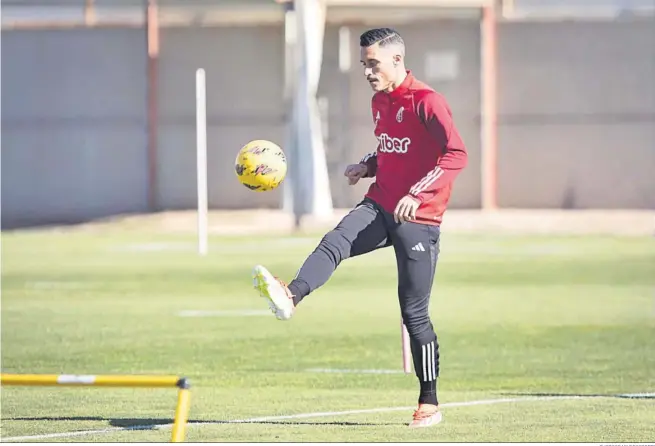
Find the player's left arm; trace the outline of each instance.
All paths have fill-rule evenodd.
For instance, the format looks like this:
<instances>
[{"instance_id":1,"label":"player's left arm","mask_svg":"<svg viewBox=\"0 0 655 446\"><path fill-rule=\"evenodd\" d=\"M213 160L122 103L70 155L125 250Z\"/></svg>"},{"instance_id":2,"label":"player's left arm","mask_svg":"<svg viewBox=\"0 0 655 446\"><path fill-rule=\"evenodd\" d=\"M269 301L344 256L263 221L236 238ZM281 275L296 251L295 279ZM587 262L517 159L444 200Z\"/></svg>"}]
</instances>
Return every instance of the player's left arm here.
<instances>
[{"instance_id":1,"label":"player's left arm","mask_svg":"<svg viewBox=\"0 0 655 446\"><path fill-rule=\"evenodd\" d=\"M424 177L412 186L408 194L415 198L421 203L428 201L435 196L438 190L453 182L456 177L467 164L468 157L466 148L463 141L454 125L451 110L443 97L435 92L429 92L420 99L417 104L417 112L435 142L435 157L440 155L435 168L426 173Z\"/></svg>"}]
</instances>

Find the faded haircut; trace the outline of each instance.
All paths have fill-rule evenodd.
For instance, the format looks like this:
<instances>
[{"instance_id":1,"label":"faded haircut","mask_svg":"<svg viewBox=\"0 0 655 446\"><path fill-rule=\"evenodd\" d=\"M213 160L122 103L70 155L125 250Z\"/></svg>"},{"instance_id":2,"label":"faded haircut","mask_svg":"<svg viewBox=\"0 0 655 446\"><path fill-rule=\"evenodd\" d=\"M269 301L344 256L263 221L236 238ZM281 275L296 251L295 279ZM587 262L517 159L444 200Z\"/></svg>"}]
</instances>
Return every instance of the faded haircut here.
<instances>
[{"instance_id":1,"label":"faded haircut","mask_svg":"<svg viewBox=\"0 0 655 446\"><path fill-rule=\"evenodd\" d=\"M404 41L398 32L391 28L374 28L376 29L371 29L363 33L360 37L360 47L368 47L378 43L380 47L385 47L393 45L396 45L400 47L404 56L405 46Z\"/></svg>"}]
</instances>

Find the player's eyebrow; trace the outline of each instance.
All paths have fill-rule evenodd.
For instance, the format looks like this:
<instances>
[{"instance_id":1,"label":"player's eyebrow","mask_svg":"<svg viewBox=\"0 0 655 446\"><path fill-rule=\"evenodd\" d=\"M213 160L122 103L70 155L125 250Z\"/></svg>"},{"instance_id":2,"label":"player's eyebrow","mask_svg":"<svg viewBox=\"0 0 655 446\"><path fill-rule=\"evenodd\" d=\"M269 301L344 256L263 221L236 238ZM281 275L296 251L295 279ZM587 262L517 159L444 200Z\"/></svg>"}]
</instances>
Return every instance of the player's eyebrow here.
<instances>
[{"instance_id":1,"label":"player's eyebrow","mask_svg":"<svg viewBox=\"0 0 655 446\"><path fill-rule=\"evenodd\" d=\"M367 62L371 62L378 63L380 62L376 59L367 59L365 60L360 60L360 62L365 64Z\"/></svg>"}]
</instances>

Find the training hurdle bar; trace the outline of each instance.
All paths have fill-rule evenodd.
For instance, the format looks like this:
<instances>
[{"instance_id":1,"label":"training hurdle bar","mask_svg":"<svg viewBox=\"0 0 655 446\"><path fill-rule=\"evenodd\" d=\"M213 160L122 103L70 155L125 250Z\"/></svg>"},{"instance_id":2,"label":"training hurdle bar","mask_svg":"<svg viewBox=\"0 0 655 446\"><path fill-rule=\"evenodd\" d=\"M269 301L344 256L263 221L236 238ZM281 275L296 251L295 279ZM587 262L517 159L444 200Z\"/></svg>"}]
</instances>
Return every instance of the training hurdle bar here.
<instances>
[{"instance_id":1,"label":"training hurdle bar","mask_svg":"<svg viewBox=\"0 0 655 446\"><path fill-rule=\"evenodd\" d=\"M190 383L186 378L174 376L130 375L73 375L27 374L10 374L2 373L0 377L0 384L4 386L70 386L146 388L170 388L175 387L179 388L171 441L174 442L183 442L190 408Z\"/></svg>"}]
</instances>

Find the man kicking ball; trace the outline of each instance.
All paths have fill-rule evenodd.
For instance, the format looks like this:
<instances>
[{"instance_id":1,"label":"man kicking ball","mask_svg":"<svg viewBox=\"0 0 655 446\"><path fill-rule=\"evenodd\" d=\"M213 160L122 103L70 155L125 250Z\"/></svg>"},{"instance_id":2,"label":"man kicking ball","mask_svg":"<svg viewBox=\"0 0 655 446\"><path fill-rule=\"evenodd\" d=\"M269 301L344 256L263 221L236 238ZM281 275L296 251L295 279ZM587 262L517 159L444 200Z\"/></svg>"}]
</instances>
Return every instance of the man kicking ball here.
<instances>
[{"instance_id":1,"label":"man kicking ball","mask_svg":"<svg viewBox=\"0 0 655 446\"><path fill-rule=\"evenodd\" d=\"M438 423L442 420L437 395L437 378L439 374L439 345L429 314L429 302L439 249L440 225L449 200L454 180L467 163L467 153L463 142L453 123L451 112L446 100L428 86L416 79L404 65L405 47L402 37L393 29L381 28L367 31L360 36L361 56L365 76L374 92L372 100L372 113L378 145L376 151L366 156L358 163L347 167L345 175L352 186L362 178L376 177L364 199L331 231L327 233L288 286L259 264L253 271L255 288L267 299L271 309L279 320L289 320L302 299L327 282L340 263L345 259L367 253L379 248L393 246L397 262L398 276L398 295L402 317L409 334L414 367L420 386L417 408L409 427L427 427Z\"/></svg>"}]
</instances>

